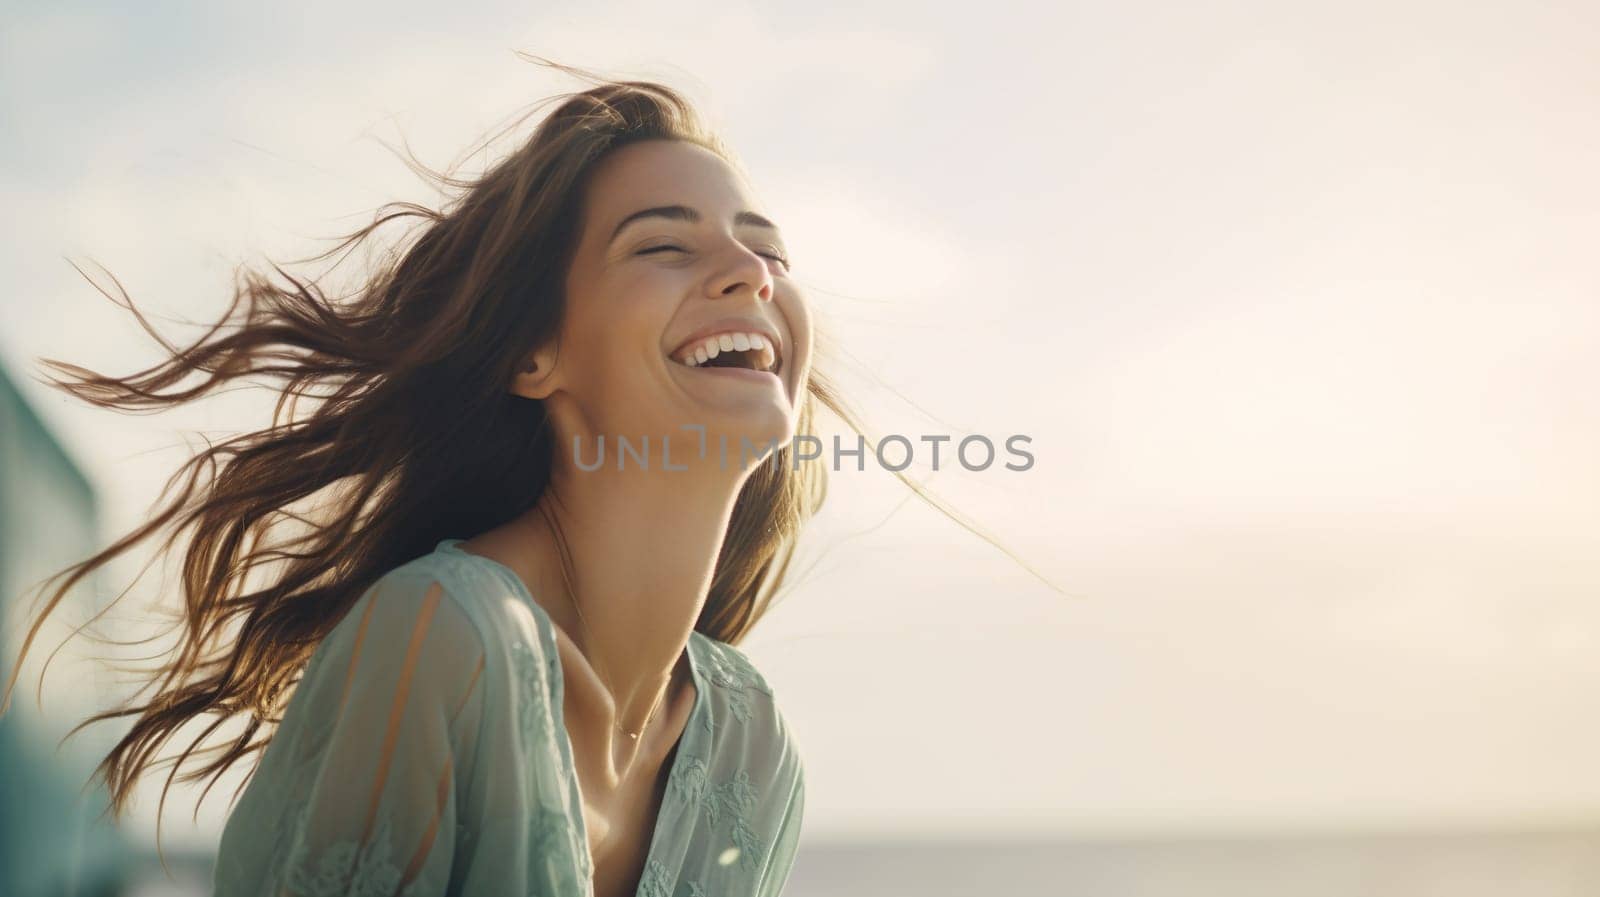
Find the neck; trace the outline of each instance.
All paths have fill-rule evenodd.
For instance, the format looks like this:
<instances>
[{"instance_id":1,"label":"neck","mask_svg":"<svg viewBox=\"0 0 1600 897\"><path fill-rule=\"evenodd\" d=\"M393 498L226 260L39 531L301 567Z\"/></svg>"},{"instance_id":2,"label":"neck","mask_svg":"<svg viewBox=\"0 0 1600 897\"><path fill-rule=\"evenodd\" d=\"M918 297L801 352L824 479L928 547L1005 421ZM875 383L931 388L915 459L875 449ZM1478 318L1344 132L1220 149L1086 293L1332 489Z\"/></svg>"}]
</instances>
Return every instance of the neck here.
<instances>
[{"instance_id":1,"label":"neck","mask_svg":"<svg viewBox=\"0 0 1600 897\"><path fill-rule=\"evenodd\" d=\"M685 470L638 469L632 465L620 471L611 463L589 472L559 465L540 503L518 518L517 549L532 556L541 604L576 644L609 693L612 732L638 733L646 726L663 698L706 599L737 495L748 473L732 465L721 471L714 463ZM568 552L571 580L563 577L561 555L551 528L552 519Z\"/></svg>"}]
</instances>

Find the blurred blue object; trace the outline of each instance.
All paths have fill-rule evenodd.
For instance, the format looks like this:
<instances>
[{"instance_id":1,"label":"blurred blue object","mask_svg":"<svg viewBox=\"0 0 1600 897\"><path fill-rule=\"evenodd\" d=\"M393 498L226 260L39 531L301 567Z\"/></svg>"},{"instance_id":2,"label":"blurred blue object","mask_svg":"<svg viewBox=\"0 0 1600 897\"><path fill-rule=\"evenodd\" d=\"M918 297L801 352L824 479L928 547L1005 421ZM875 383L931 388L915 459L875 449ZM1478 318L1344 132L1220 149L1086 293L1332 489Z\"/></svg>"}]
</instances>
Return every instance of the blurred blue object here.
<instances>
[{"instance_id":1,"label":"blurred blue object","mask_svg":"<svg viewBox=\"0 0 1600 897\"><path fill-rule=\"evenodd\" d=\"M109 798L103 785L86 786L94 765L110 745L102 723L82 729L58 750L57 743L72 727L100 708L96 678L66 676L59 657L51 664L42 709L35 697L40 665L62 638L46 639L47 627L35 641L6 713L0 716L0 895L7 897L96 897L123 893L136 852L105 811ZM0 690L8 680L33 610L40 580L98 551L95 491L0 366ZM57 613L71 612L76 624L96 609L92 575L67 596ZM64 683L71 693L62 698L53 693Z\"/></svg>"}]
</instances>

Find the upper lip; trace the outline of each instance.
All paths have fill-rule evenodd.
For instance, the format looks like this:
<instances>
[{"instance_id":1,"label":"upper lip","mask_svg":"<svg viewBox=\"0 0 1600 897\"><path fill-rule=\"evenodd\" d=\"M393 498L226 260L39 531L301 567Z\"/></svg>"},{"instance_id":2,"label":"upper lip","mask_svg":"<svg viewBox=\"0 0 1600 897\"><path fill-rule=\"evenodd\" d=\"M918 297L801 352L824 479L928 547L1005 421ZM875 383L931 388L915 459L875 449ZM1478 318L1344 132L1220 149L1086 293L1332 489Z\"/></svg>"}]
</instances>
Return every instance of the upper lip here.
<instances>
[{"instance_id":1,"label":"upper lip","mask_svg":"<svg viewBox=\"0 0 1600 897\"><path fill-rule=\"evenodd\" d=\"M776 358L774 370L781 368L785 355L784 346L774 327L761 319L745 317L727 317L703 326L681 341L669 354L678 359L685 348L711 336L726 333L757 333L766 338L773 347Z\"/></svg>"}]
</instances>

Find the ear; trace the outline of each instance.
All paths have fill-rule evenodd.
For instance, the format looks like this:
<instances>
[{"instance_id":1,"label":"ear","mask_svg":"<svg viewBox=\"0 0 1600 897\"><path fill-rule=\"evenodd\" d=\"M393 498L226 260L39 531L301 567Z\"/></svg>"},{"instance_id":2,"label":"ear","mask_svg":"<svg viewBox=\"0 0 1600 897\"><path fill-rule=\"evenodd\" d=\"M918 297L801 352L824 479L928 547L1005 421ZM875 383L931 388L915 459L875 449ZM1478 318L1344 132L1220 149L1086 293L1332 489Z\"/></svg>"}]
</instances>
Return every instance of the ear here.
<instances>
[{"instance_id":1,"label":"ear","mask_svg":"<svg viewBox=\"0 0 1600 897\"><path fill-rule=\"evenodd\" d=\"M512 394L531 399L544 399L554 392L557 385L555 374L556 351L553 343L525 353L507 390Z\"/></svg>"}]
</instances>

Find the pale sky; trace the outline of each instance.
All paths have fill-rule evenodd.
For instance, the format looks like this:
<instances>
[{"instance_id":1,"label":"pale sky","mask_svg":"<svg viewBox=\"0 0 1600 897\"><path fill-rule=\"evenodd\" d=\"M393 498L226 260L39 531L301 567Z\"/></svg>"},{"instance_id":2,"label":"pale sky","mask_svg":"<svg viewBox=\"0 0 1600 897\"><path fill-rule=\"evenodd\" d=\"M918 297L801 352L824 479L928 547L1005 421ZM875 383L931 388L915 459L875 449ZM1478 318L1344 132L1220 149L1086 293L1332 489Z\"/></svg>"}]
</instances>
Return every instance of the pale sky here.
<instances>
[{"instance_id":1,"label":"pale sky","mask_svg":"<svg viewBox=\"0 0 1600 897\"><path fill-rule=\"evenodd\" d=\"M931 486L1076 598L1054 593L988 545L913 500L884 472L840 472L806 551L816 562L743 646L776 689L808 765L807 839L867 832L1108 833L1553 823L1600 820L1600 473L1600 272L1600 7L1578 3L1165 3L1043 5L637 3L432 5L168 4L159 14L114 4L26 4L0 19L0 314L0 356L103 493L108 538L133 528L200 437L266 426L271 397L235 393L165 416L131 416L82 407L26 378L40 356L123 376L160 360L159 347L63 259L102 261L177 342L223 311L234 262L310 254L391 199L434 200L379 139L442 168L494 124L536 99L583 86L516 59L515 49L620 76L663 80L690 93L737 150L793 251L797 277L856 360L844 377L880 432L1031 437L1032 470L968 473L946 462ZM213 839L231 787L214 789L189 836L192 797L169 800L162 838ZM138 810L149 821L162 775Z\"/></svg>"}]
</instances>

